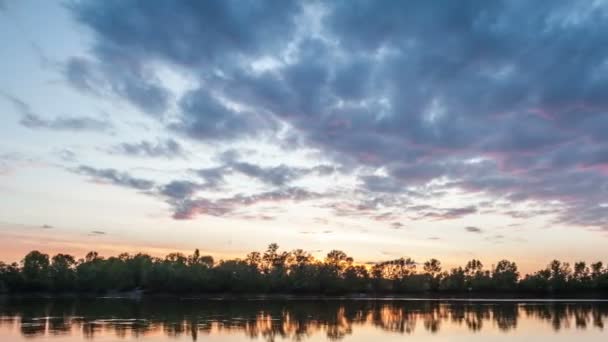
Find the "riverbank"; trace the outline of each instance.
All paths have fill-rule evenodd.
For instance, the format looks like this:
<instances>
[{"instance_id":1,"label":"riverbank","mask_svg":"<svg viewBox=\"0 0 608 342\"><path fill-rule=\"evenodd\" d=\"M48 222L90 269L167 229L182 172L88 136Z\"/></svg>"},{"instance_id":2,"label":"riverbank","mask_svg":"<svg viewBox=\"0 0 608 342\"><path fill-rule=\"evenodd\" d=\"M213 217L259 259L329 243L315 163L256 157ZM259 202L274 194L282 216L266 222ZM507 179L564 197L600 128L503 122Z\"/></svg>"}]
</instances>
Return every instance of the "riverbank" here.
<instances>
[{"instance_id":1,"label":"riverbank","mask_svg":"<svg viewBox=\"0 0 608 342\"><path fill-rule=\"evenodd\" d=\"M161 293L146 293L142 291L131 291L129 292L95 293L34 293L0 294L0 299L25 299L29 298L62 299L85 298L108 299L161 299L231 301L236 300L250 301L299 300L359 300L382 301L438 301L503 302L545 302L558 301L562 302L581 301L608 301L608 295L600 293L557 294L549 295L504 293L500 294L421 294L417 295L407 294L364 294L332 295L310 294L306 295L284 294L232 294L228 293L220 294L183 294Z\"/></svg>"}]
</instances>

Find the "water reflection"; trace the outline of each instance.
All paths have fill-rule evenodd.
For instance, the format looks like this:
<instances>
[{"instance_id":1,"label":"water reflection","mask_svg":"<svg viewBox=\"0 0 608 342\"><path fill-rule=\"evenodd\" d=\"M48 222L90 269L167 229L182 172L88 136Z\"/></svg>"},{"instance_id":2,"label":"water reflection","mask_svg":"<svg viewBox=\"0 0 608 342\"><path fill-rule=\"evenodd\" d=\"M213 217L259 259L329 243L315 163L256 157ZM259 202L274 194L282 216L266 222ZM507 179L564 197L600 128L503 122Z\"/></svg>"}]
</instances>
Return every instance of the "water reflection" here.
<instances>
[{"instance_id":1,"label":"water reflection","mask_svg":"<svg viewBox=\"0 0 608 342\"><path fill-rule=\"evenodd\" d=\"M195 341L207 335L233 334L272 341L279 339L304 340L308 337L321 334L330 340L339 340L353 333L358 327L373 326L382 331L401 334L413 334L419 330L434 334L440 332L444 326L465 328L471 333L482 332L486 329L507 332L516 331L521 320L545 325L556 331L564 329L595 329L602 331L608 312L608 303L517 303L410 301L339 301L335 300L257 301L166 300L150 299L138 301L97 299L81 300L5 300L0 302L0 332L17 332L23 337L60 336L81 336L87 339L108 335L124 338L152 336L186 337Z\"/></svg>"}]
</instances>

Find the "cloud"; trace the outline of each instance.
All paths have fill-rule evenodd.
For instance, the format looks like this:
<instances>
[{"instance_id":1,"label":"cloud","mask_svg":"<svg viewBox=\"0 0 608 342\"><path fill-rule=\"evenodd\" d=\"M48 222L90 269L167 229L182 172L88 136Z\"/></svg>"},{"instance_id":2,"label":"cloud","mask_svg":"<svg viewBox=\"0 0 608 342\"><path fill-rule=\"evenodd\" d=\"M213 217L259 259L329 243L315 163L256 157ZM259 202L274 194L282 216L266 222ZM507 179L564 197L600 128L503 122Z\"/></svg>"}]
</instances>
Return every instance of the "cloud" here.
<instances>
[{"instance_id":1,"label":"cloud","mask_svg":"<svg viewBox=\"0 0 608 342\"><path fill-rule=\"evenodd\" d=\"M0 91L0 95L13 104L15 108L21 116L19 123L23 126L32 129L44 129L60 131L107 131L114 127L108 120L81 116L60 116L50 119L41 117L32 110L29 104L18 98Z\"/></svg>"},{"instance_id":2,"label":"cloud","mask_svg":"<svg viewBox=\"0 0 608 342\"><path fill-rule=\"evenodd\" d=\"M80 57L74 57L68 60L64 67L64 75L69 84L79 91L110 99L123 98L146 114L155 117L162 117L168 108L171 95L169 90L159 85L160 81L147 67L131 56L125 55L108 48L99 50L100 57L98 62Z\"/></svg>"},{"instance_id":3,"label":"cloud","mask_svg":"<svg viewBox=\"0 0 608 342\"><path fill-rule=\"evenodd\" d=\"M400 222L392 222L391 225L392 228L395 229L401 229L405 227L405 225Z\"/></svg>"},{"instance_id":4,"label":"cloud","mask_svg":"<svg viewBox=\"0 0 608 342\"><path fill-rule=\"evenodd\" d=\"M31 129L45 129L61 131L106 131L112 128L112 125L107 121L86 117L78 117L62 116L51 119L46 119L33 114L29 114L22 117L19 124Z\"/></svg>"},{"instance_id":5,"label":"cloud","mask_svg":"<svg viewBox=\"0 0 608 342\"><path fill-rule=\"evenodd\" d=\"M484 231L480 228L472 226L468 226L464 228L467 232L476 233L478 234L483 232Z\"/></svg>"},{"instance_id":6,"label":"cloud","mask_svg":"<svg viewBox=\"0 0 608 342\"><path fill-rule=\"evenodd\" d=\"M224 166L218 166L220 167L215 167L195 170L195 173L205 181L205 187L211 189L217 189L221 187L225 182L224 177L227 171Z\"/></svg>"},{"instance_id":7,"label":"cloud","mask_svg":"<svg viewBox=\"0 0 608 342\"><path fill-rule=\"evenodd\" d=\"M461 218L468 215L473 214L477 212L477 208L474 206L470 206L458 208L443 208L428 206L416 206L408 208L410 212L413 212L414 216L410 217L414 220L422 220L426 219L437 220L452 220Z\"/></svg>"},{"instance_id":8,"label":"cloud","mask_svg":"<svg viewBox=\"0 0 608 342\"><path fill-rule=\"evenodd\" d=\"M136 56L172 60L178 64L193 67L209 64L222 63L229 65L242 56L259 55L274 51L288 43L295 29L295 19L300 10L300 4L293 1L284 1L277 3L259 3L252 1L220 1L214 0L196 4L182 3L168 3L159 6L145 3L137 4L112 0L101 3L74 3L69 6L76 19L91 28L98 37L95 49L103 51L114 47L118 52L127 51ZM170 19L173 25L157 25ZM140 19L133 23L132 16L136 16ZM169 19L166 14L172 13ZM195 40L200 44L192 44Z\"/></svg>"},{"instance_id":9,"label":"cloud","mask_svg":"<svg viewBox=\"0 0 608 342\"><path fill-rule=\"evenodd\" d=\"M70 149L66 148L57 151L57 155L58 155L60 159L66 162L71 162L76 161L77 156L75 152Z\"/></svg>"},{"instance_id":10,"label":"cloud","mask_svg":"<svg viewBox=\"0 0 608 342\"><path fill-rule=\"evenodd\" d=\"M272 118L252 112L231 108L227 105L204 89L198 89L187 94L181 99L179 105L183 114L180 118L178 122L172 124L171 128L193 138L204 141L213 140L233 140L237 138L253 137L255 133L262 131L272 131L278 128Z\"/></svg>"},{"instance_id":11,"label":"cloud","mask_svg":"<svg viewBox=\"0 0 608 342\"><path fill-rule=\"evenodd\" d=\"M250 194L237 194L232 196L215 199L202 198L196 194L200 191L205 190L218 191L224 182L224 174L225 166L196 170L194 171L205 180L201 183L187 180L174 180L164 184L157 184L153 181L133 176L126 172L122 172L114 169L99 169L83 165L72 171L89 176L95 181L130 188L147 193L163 200L170 205L174 212L173 217L177 219L191 219L199 215L220 216L230 216L238 218L269 220L275 219L267 215L257 215L253 216L239 212L243 208L264 202L276 203L286 201L304 201L322 198L328 195L310 191L296 187L283 187L273 190Z\"/></svg>"},{"instance_id":12,"label":"cloud","mask_svg":"<svg viewBox=\"0 0 608 342\"><path fill-rule=\"evenodd\" d=\"M94 49L95 61L76 58L68 63L65 73L68 80L78 88L98 92L98 88L125 98L148 114L159 116L167 110L170 93L151 69L150 60L165 60L199 70L210 70L205 67L217 63L227 66L237 62L245 55L261 55L287 43L291 32L295 30L294 21L300 4L291 1L267 3L232 1L207 1L195 4L179 3L169 3L161 5L126 3L114 0L101 3L72 2L68 7L78 21L92 29L97 38ZM199 115L209 115L211 120L229 112L215 113L194 112L200 108L198 99L195 105L186 105L191 111L191 121L200 132L195 129L187 130L191 134L203 138L214 131ZM222 124L228 130L249 126L246 117L242 115L241 120L223 120ZM170 19L173 25L158 25ZM136 23L132 20L133 16L139 18ZM203 109L210 109L208 103Z\"/></svg>"},{"instance_id":13,"label":"cloud","mask_svg":"<svg viewBox=\"0 0 608 342\"><path fill-rule=\"evenodd\" d=\"M31 109L29 105L21 99L10 94L0 91L0 96L1 96L7 101L11 103L14 107L21 115L25 116L33 114Z\"/></svg>"},{"instance_id":14,"label":"cloud","mask_svg":"<svg viewBox=\"0 0 608 342\"><path fill-rule=\"evenodd\" d=\"M607 194L608 101L604 95L608 80L606 32L608 28L608 5L585 6L575 2L533 2L499 1L449 4L430 2L378 2L353 0L315 3L289 1L273 2L208 1L198 4L175 2L160 5L119 1L79 2L68 6L75 18L94 33L91 56L73 58L66 66L65 75L74 86L90 92L121 97L153 116L162 117L175 96L176 111L170 120L160 120L171 131L205 143L222 143L265 138L280 139L285 146L313 148L339 168L358 171L359 189L372 202L391 203L382 209L399 209L398 203L413 201L431 187L446 192L463 192L517 203L523 201L541 203L557 223L607 229L608 214L597 206ZM237 160L226 167L274 187L284 187L307 172L286 165L260 166ZM197 87L182 94L172 94L154 67L158 65L188 72L196 81ZM478 212L474 205L461 208L429 208L412 213L414 220L457 219ZM345 215L373 215L373 206L349 204L334 204L335 211ZM223 204L199 202L212 213L222 213ZM205 177L212 185L225 182L214 170Z\"/></svg>"},{"instance_id":15,"label":"cloud","mask_svg":"<svg viewBox=\"0 0 608 342\"><path fill-rule=\"evenodd\" d=\"M9 175L13 174L18 170L24 168L42 168L51 166L51 165L38 157L16 152L4 153L0 152L0 175Z\"/></svg>"},{"instance_id":16,"label":"cloud","mask_svg":"<svg viewBox=\"0 0 608 342\"><path fill-rule=\"evenodd\" d=\"M94 235L106 235L106 232L102 231L94 230L96 231L91 231L91 234Z\"/></svg>"},{"instance_id":17,"label":"cloud","mask_svg":"<svg viewBox=\"0 0 608 342\"><path fill-rule=\"evenodd\" d=\"M299 168L291 168L284 165L280 165L275 167L262 167L250 163L242 162L234 162L229 165L232 169L248 176L259 180L265 183L278 186L281 186L302 176L306 171Z\"/></svg>"},{"instance_id":18,"label":"cloud","mask_svg":"<svg viewBox=\"0 0 608 342\"><path fill-rule=\"evenodd\" d=\"M14 160L13 160L12 156L8 155L0 155L0 175L7 175L13 172L13 166L11 165Z\"/></svg>"},{"instance_id":19,"label":"cloud","mask_svg":"<svg viewBox=\"0 0 608 342\"><path fill-rule=\"evenodd\" d=\"M398 193L404 192L405 188L404 184L393 178L389 177L370 175L360 176L360 178L363 182L364 187L368 190L372 192Z\"/></svg>"},{"instance_id":20,"label":"cloud","mask_svg":"<svg viewBox=\"0 0 608 342\"><path fill-rule=\"evenodd\" d=\"M506 238L504 235L500 234L494 234L496 235L489 236L484 239L487 241L495 244L499 244L504 243L504 242ZM523 241L520 239L514 239L514 241L521 242ZM524 240L523 240L524 242L526 241Z\"/></svg>"},{"instance_id":21,"label":"cloud","mask_svg":"<svg viewBox=\"0 0 608 342\"><path fill-rule=\"evenodd\" d=\"M288 201L298 202L324 198L324 194L312 192L296 187L292 187L284 189L270 191L249 195L238 194L231 197L217 199L213 200L204 198L194 198L171 202L174 207L174 213L173 218L178 219L192 219L199 215L219 216L219 217L232 215L237 211L242 208L256 204L269 202L274 203Z\"/></svg>"},{"instance_id":22,"label":"cloud","mask_svg":"<svg viewBox=\"0 0 608 342\"><path fill-rule=\"evenodd\" d=\"M203 178L210 187L216 187L224 182L224 176L229 174L238 173L242 174L259 181L267 185L278 187L286 186L295 181L305 176L310 175L327 176L336 172L336 167L329 165L318 165L310 168L289 166L284 164L280 164L276 166L263 166L239 160L240 156L233 151L229 151L229 153L225 153L220 156L221 165L216 167L197 170L198 175Z\"/></svg>"},{"instance_id":23,"label":"cloud","mask_svg":"<svg viewBox=\"0 0 608 342\"><path fill-rule=\"evenodd\" d=\"M301 231L298 233L306 235L311 234L331 234L334 232L331 230L324 230L322 231L317 232L311 231Z\"/></svg>"},{"instance_id":24,"label":"cloud","mask_svg":"<svg viewBox=\"0 0 608 342\"><path fill-rule=\"evenodd\" d=\"M144 157L149 157L153 158L160 157L171 159L171 158L182 157L186 154L182 146L176 140L169 138L164 140L160 140L153 142L143 140L137 143L122 143L113 147L111 151L129 156Z\"/></svg>"},{"instance_id":25,"label":"cloud","mask_svg":"<svg viewBox=\"0 0 608 342\"><path fill-rule=\"evenodd\" d=\"M50 229L54 228L53 226L46 224L45 224L41 226L41 228L46 229Z\"/></svg>"},{"instance_id":26,"label":"cloud","mask_svg":"<svg viewBox=\"0 0 608 342\"><path fill-rule=\"evenodd\" d=\"M134 177L125 172L121 172L114 169L98 169L88 166L82 165L73 171L77 173L89 176L94 180L100 182L106 182L115 185L131 188L142 191L152 189L154 186L154 182L144 179Z\"/></svg>"},{"instance_id":27,"label":"cloud","mask_svg":"<svg viewBox=\"0 0 608 342\"><path fill-rule=\"evenodd\" d=\"M196 191L203 189L204 187L203 185L188 181L173 181L161 187L160 193L172 199L185 199L189 198L196 193Z\"/></svg>"}]
</instances>

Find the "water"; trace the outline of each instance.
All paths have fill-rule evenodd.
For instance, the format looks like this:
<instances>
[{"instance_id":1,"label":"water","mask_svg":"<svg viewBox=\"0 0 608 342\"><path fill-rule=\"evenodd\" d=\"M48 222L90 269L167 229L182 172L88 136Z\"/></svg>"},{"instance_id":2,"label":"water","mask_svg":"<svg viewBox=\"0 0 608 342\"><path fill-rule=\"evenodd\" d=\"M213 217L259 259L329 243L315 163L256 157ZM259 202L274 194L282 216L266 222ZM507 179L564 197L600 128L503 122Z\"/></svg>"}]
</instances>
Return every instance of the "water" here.
<instances>
[{"instance_id":1,"label":"water","mask_svg":"<svg viewBox=\"0 0 608 342\"><path fill-rule=\"evenodd\" d=\"M25 341L245 341L401 341L405 339L413 341L571 341L576 338L582 341L608 341L608 330L603 326L608 319L608 302L573 302L448 301L366 300L188 300L146 298L142 300L112 299L45 300L37 299L0 299L0 342Z\"/></svg>"}]
</instances>

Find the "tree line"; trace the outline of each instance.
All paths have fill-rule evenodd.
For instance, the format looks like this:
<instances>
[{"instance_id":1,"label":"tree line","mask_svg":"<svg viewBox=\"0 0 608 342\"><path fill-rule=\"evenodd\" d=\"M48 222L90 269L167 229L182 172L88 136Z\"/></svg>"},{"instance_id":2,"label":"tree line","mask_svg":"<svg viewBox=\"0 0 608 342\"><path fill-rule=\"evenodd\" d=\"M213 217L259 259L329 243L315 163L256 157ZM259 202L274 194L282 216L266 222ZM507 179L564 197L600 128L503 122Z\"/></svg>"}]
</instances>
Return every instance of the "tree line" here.
<instances>
[{"instance_id":1,"label":"tree line","mask_svg":"<svg viewBox=\"0 0 608 342\"><path fill-rule=\"evenodd\" d=\"M48 292L61 293L69 292L100 293L140 289L152 293L221 293L264 294L280 293L291 294L359 294L456 293L527 293L608 292L608 270L601 261L588 265L582 261L571 264L554 260L547 267L532 274L521 276L516 263L504 259L488 269L478 260L471 260L464 266L444 270L439 260L433 259L419 263L410 258L401 258L368 265L358 264L343 251L331 250L322 261L303 250L280 251L278 245L273 243L263 252L251 252L244 258L215 261L212 256L201 255L197 249L192 255L172 253L161 259L143 253L125 254L105 258L94 252L90 252L81 260L67 254L48 255L37 251L29 252L20 263L7 264L0 261L0 293Z\"/></svg>"}]
</instances>

